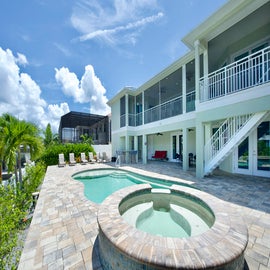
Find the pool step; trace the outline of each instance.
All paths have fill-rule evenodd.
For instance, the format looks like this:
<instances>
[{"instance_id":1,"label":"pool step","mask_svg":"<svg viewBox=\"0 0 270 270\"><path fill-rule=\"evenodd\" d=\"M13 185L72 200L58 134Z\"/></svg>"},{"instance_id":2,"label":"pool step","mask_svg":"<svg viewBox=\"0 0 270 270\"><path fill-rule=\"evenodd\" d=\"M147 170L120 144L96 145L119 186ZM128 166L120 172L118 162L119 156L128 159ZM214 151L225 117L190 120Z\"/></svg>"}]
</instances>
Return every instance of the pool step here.
<instances>
[{"instance_id":1,"label":"pool step","mask_svg":"<svg viewBox=\"0 0 270 270\"><path fill-rule=\"evenodd\" d=\"M159 183L153 182L150 181L152 180L145 180L140 178L133 175L132 174L131 179L142 184L150 184L152 186L154 185L156 187L168 189L170 188L170 186Z\"/></svg>"},{"instance_id":2,"label":"pool step","mask_svg":"<svg viewBox=\"0 0 270 270\"><path fill-rule=\"evenodd\" d=\"M129 209L125 212L122 215L123 218L130 224L136 227L136 224L138 219L141 214L148 211L153 208L153 202L149 202L147 203L139 204Z\"/></svg>"},{"instance_id":3,"label":"pool step","mask_svg":"<svg viewBox=\"0 0 270 270\"><path fill-rule=\"evenodd\" d=\"M115 178L126 178L127 177L127 173L125 172L114 172L110 174L110 177Z\"/></svg>"},{"instance_id":4,"label":"pool step","mask_svg":"<svg viewBox=\"0 0 270 270\"><path fill-rule=\"evenodd\" d=\"M171 210L173 219L177 222L177 219L180 217L184 217L190 226L190 232L191 236L199 235L200 234L210 228L208 226L197 214L194 213L190 210L183 207L177 205L171 204Z\"/></svg>"}]
</instances>

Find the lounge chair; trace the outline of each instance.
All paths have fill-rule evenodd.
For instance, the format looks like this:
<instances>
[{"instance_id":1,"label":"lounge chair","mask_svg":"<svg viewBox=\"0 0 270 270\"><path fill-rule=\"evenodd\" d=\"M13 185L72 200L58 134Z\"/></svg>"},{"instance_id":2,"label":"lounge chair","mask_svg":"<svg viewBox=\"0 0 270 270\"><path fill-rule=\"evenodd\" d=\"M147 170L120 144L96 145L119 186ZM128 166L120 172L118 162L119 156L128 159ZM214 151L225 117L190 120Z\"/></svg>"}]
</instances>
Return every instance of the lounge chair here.
<instances>
[{"instance_id":1,"label":"lounge chair","mask_svg":"<svg viewBox=\"0 0 270 270\"><path fill-rule=\"evenodd\" d=\"M86 165L88 162L85 156L85 153L81 153L81 163L82 165Z\"/></svg>"},{"instance_id":2,"label":"lounge chair","mask_svg":"<svg viewBox=\"0 0 270 270\"><path fill-rule=\"evenodd\" d=\"M74 153L69 153L69 165L72 166L76 165L76 161L74 155Z\"/></svg>"},{"instance_id":3,"label":"lounge chair","mask_svg":"<svg viewBox=\"0 0 270 270\"><path fill-rule=\"evenodd\" d=\"M98 163L102 162L102 160L100 156L100 152L96 152L96 158L97 156L96 160L97 158L97 162L100 162Z\"/></svg>"},{"instance_id":4,"label":"lounge chair","mask_svg":"<svg viewBox=\"0 0 270 270\"><path fill-rule=\"evenodd\" d=\"M58 167L62 167L66 166L66 163L64 158L64 154L59 154L59 156Z\"/></svg>"},{"instance_id":5,"label":"lounge chair","mask_svg":"<svg viewBox=\"0 0 270 270\"><path fill-rule=\"evenodd\" d=\"M94 159L93 152L89 152L89 163L93 163L97 160Z\"/></svg>"},{"instance_id":6,"label":"lounge chair","mask_svg":"<svg viewBox=\"0 0 270 270\"><path fill-rule=\"evenodd\" d=\"M102 162L108 162L108 158L106 152L103 152L102 155Z\"/></svg>"}]
</instances>

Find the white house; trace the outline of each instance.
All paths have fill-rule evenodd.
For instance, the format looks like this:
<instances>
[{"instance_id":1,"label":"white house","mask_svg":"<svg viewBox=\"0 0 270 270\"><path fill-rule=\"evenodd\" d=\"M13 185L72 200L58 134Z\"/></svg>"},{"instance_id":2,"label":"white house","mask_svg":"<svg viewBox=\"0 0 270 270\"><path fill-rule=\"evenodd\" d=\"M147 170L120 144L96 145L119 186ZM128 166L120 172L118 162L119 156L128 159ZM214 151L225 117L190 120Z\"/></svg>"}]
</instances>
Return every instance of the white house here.
<instances>
[{"instance_id":1,"label":"white house","mask_svg":"<svg viewBox=\"0 0 270 270\"><path fill-rule=\"evenodd\" d=\"M107 103L111 106L112 118L112 155L120 150L125 152L133 150L138 151L137 159L145 163L153 156L156 150L167 151L168 162L182 162L183 170L188 170L190 166L196 166L196 176L201 177L210 173L217 167L228 172L270 177L270 15L270 0L230 0L222 7L195 29L185 36L182 41L190 48L189 52L138 88L125 87Z\"/></svg>"}]
</instances>

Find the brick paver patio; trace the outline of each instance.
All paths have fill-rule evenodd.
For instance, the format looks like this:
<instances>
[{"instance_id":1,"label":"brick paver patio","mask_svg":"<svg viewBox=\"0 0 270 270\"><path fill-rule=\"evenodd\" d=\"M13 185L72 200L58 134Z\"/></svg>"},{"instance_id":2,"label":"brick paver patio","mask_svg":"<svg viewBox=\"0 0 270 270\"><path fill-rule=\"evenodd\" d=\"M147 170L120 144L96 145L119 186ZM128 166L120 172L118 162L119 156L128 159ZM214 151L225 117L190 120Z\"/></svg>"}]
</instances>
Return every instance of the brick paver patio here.
<instances>
[{"instance_id":1,"label":"brick paver patio","mask_svg":"<svg viewBox=\"0 0 270 270\"><path fill-rule=\"evenodd\" d=\"M34 269L92 269L101 270L96 241L98 230L96 218L98 206L85 198L83 184L72 179L72 175L76 172L83 170L94 168L110 167L110 164L92 164L82 165L78 164L75 166L60 168L53 166L48 167L44 181L25 243L19 266L19 270ZM165 162L151 162L147 165L139 164L132 164L132 166L123 166L123 168L151 175L159 174L168 179L172 177L192 182L197 187L221 199L236 204L242 208L242 216L248 227L249 235L249 242L245 254L247 269L256 270L270 269L270 178L261 178L257 177L228 175L218 173L213 176L199 179L194 176L194 172L183 172L178 164Z\"/></svg>"}]
</instances>

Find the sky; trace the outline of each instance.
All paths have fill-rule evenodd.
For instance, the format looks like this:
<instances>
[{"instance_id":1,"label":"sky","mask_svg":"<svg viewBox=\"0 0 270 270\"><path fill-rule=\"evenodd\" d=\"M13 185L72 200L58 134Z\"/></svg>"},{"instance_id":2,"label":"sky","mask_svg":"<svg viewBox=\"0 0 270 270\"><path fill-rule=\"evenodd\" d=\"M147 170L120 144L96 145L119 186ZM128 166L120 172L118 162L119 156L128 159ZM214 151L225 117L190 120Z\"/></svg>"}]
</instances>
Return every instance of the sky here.
<instances>
[{"instance_id":1,"label":"sky","mask_svg":"<svg viewBox=\"0 0 270 270\"><path fill-rule=\"evenodd\" d=\"M0 114L9 113L22 120L32 122L44 130L49 122L52 128L53 133L57 133L61 116L71 111L83 112L103 115L107 115L110 111L107 102L126 86L139 87L172 63L188 52L188 48L181 42L182 38L228 1L226 0L24 0L1 0L0 15Z\"/></svg>"}]
</instances>

